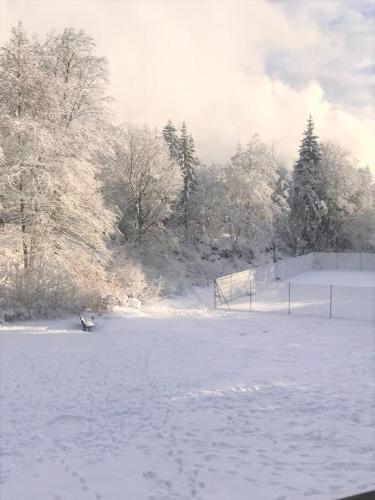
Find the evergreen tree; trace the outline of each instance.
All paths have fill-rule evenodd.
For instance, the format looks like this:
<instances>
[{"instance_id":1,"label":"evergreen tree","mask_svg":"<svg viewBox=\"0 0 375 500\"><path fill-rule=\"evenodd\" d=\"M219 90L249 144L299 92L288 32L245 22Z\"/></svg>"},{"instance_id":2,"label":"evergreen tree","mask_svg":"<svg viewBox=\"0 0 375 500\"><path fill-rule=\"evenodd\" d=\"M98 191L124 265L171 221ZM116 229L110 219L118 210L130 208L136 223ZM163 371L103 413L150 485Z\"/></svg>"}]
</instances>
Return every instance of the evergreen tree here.
<instances>
[{"instance_id":1,"label":"evergreen tree","mask_svg":"<svg viewBox=\"0 0 375 500\"><path fill-rule=\"evenodd\" d=\"M324 201L324 184L321 168L321 149L318 141L318 137L314 134L314 126L311 115L308 120L306 129L299 150L299 157L294 167L291 198L291 220L293 235L295 253L299 254L319 249L324 218L326 213L326 205Z\"/></svg>"},{"instance_id":2,"label":"evergreen tree","mask_svg":"<svg viewBox=\"0 0 375 500\"><path fill-rule=\"evenodd\" d=\"M296 169L303 169L307 165L311 168L316 168L316 167L321 159L321 151L317 136L314 133L314 125L311 114L307 122L307 127L304 133L304 137L301 142L299 150L299 158L296 164Z\"/></svg>"},{"instance_id":3,"label":"evergreen tree","mask_svg":"<svg viewBox=\"0 0 375 500\"><path fill-rule=\"evenodd\" d=\"M178 162L179 156L179 138L177 132L177 130L173 124L170 119L163 129L162 134L165 141L169 149L170 158Z\"/></svg>"},{"instance_id":4,"label":"evergreen tree","mask_svg":"<svg viewBox=\"0 0 375 500\"><path fill-rule=\"evenodd\" d=\"M188 134L185 122L183 122L179 143L178 160L183 176L184 182L181 203L183 215L183 223L187 237L187 235L191 209L189 202L197 185L197 179L196 168L199 163L195 153L195 146L191 134Z\"/></svg>"}]
</instances>

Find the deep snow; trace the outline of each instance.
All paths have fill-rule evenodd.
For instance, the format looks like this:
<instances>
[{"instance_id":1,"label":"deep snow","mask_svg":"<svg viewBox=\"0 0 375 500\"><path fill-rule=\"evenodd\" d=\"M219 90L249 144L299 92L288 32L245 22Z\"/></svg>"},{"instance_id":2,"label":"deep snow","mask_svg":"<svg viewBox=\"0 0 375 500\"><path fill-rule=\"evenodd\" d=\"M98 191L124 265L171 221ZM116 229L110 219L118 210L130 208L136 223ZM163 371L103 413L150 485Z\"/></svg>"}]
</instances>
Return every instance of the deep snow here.
<instances>
[{"instance_id":1,"label":"deep snow","mask_svg":"<svg viewBox=\"0 0 375 500\"><path fill-rule=\"evenodd\" d=\"M374 392L375 388L374 331L372 323L259 313L238 313L207 310L193 295L190 300L160 303L137 311L125 311L99 318L97 329L91 333L80 332L78 318L55 321L38 321L0 326L1 368L1 457L0 500L157 500L161 499L244 500L331 499L375 488Z\"/></svg>"}]
</instances>

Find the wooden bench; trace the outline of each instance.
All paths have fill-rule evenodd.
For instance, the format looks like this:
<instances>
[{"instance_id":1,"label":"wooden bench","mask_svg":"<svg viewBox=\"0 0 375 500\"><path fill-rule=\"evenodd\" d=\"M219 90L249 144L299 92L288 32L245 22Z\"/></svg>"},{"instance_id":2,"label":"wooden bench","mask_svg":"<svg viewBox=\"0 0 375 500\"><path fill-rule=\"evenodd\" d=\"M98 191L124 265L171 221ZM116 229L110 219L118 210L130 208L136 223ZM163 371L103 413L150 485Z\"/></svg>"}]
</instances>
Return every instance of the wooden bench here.
<instances>
[{"instance_id":1,"label":"wooden bench","mask_svg":"<svg viewBox=\"0 0 375 500\"><path fill-rule=\"evenodd\" d=\"M91 330L95 325L93 321L91 321L86 318L81 314L80 315L80 319L83 330L84 331L91 331Z\"/></svg>"}]
</instances>

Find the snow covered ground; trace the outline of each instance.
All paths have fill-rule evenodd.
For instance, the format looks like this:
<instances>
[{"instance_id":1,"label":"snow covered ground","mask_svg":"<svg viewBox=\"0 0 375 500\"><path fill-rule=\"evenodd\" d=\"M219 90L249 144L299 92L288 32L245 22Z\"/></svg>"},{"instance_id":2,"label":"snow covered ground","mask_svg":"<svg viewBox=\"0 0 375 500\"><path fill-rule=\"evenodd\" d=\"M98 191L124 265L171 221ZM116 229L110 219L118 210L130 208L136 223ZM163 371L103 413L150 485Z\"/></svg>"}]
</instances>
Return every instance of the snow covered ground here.
<instances>
[{"instance_id":1,"label":"snow covered ground","mask_svg":"<svg viewBox=\"0 0 375 500\"><path fill-rule=\"evenodd\" d=\"M98 328L92 333L81 333L77 318L52 321L38 321L0 326L1 368L1 441L0 500L250 500L331 499L375 488L374 392L375 388L374 331L372 323L262 313L256 314L213 311L200 304L200 297L190 297L190 301L163 302L136 312L124 311L98 319Z\"/></svg>"}]
</instances>

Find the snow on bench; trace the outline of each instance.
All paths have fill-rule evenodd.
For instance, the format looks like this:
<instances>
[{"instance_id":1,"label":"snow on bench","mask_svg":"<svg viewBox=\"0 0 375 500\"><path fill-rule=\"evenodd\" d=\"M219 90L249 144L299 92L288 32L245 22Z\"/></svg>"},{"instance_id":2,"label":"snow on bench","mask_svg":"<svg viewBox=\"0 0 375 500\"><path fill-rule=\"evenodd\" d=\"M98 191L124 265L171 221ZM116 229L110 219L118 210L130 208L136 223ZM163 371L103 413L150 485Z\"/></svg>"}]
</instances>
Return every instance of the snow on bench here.
<instances>
[{"instance_id":1,"label":"snow on bench","mask_svg":"<svg viewBox=\"0 0 375 500\"><path fill-rule=\"evenodd\" d=\"M91 330L95 325L93 321L91 321L86 318L81 314L80 315L80 319L83 330L84 331L91 331Z\"/></svg>"}]
</instances>

